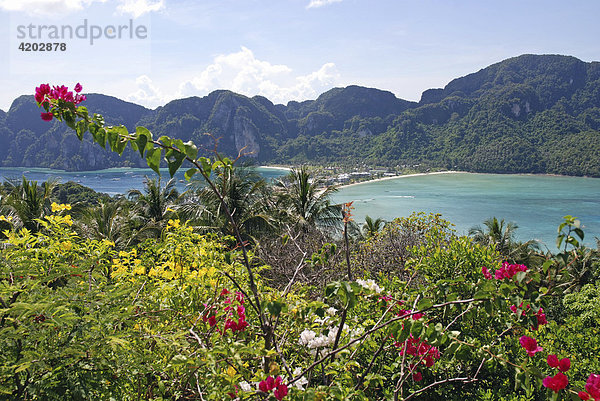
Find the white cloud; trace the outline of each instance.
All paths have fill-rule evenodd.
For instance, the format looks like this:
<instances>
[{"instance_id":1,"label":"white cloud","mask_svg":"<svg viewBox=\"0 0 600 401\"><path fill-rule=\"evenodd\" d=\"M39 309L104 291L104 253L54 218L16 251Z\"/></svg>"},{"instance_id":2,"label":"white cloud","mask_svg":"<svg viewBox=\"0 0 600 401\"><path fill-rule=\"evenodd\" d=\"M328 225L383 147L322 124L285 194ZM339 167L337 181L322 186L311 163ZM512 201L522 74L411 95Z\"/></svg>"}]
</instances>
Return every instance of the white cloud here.
<instances>
[{"instance_id":1,"label":"white cloud","mask_svg":"<svg viewBox=\"0 0 600 401\"><path fill-rule=\"evenodd\" d=\"M26 14L38 16L49 16L66 15L71 13L80 11L90 6L94 3L107 3L107 0L0 0L0 10L15 12L25 12ZM146 13L157 11L163 9L165 0L116 0L117 5L116 12L123 14L129 14L136 18Z\"/></svg>"},{"instance_id":2,"label":"white cloud","mask_svg":"<svg viewBox=\"0 0 600 401\"><path fill-rule=\"evenodd\" d=\"M161 105L164 105L168 99L164 97L160 89L154 85L153 81L146 75L140 75L136 80L137 91L131 93L127 96L127 100L139 104L141 104L147 107L154 108Z\"/></svg>"},{"instance_id":3,"label":"white cloud","mask_svg":"<svg viewBox=\"0 0 600 401\"><path fill-rule=\"evenodd\" d=\"M307 8L317 8L331 4L340 2L343 0L311 0L309 4L308 3Z\"/></svg>"},{"instance_id":4,"label":"white cloud","mask_svg":"<svg viewBox=\"0 0 600 401\"><path fill-rule=\"evenodd\" d=\"M21 0L17 1L13 0L0 0L0 9L7 11L25 12L29 14L38 15L50 15L67 14L73 12L79 11L95 2L104 2L107 0Z\"/></svg>"},{"instance_id":5,"label":"white cloud","mask_svg":"<svg viewBox=\"0 0 600 401\"><path fill-rule=\"evenodd\" d=\"M193 78L181 84L177 96L205 95L215 89L228 89L248 96L261 95L276 103L284 103L290 100L303 100L315 97L319 94L335 85L339 80L340 76L334 63L326 63L316 71L305 75L294 75L290 67L280 64L275 64L257 59L250 49L243 47L239 52L216 56L210 65Z\"/></svg>"},{"instance_id":6,"label":"white cloud","mask_svg":"<svg viewBox=\"0 0 600 401\"><path fill-rule=\"evenodd\" d=\"M163 0L119 0L120 3L117 7L117 11L121 13L127 14L131 14L135 18L149 12L155 12L163 9L165 5Z\"/></svg>"}]
</instances>

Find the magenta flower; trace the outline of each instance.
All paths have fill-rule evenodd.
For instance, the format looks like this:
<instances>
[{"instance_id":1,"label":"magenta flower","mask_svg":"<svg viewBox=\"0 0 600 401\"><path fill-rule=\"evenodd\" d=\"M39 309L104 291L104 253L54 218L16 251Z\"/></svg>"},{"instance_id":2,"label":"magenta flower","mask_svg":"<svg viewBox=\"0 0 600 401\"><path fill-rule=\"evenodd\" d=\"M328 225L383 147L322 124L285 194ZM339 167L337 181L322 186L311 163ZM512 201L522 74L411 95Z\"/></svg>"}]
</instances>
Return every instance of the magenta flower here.
<instances>
[{"instance_id":1,"label":"magenta flower","mask_svg":"<svg viewBox=\"0 0 600 401\"><path fill-rule=\"evenodd\" d=\"M494 278L493 277L489 271L487 267L483 266L485 267L482 267L482 273L486 279L490 280Z\"/></svg>"},{"instance_id":2,"label":"magenta flower","mask_svg":"<svg viewBox=\"0 0 600 401\"><path fill-rule=\"evenodd\" d=\"M550 354L547 358L547 364L552 368L557 368L559 365L559 361L556 355L554 354Z\"/></svg>"},{"instance_id":3,"label":"magenta flower","mask_svg":"<svg viewBox=\"0 0 600 401\"><path fill-rule=\"evenodd\" d=\"M564 358L560 360L558 364L558 369L562 372L566 372L570 369L571 365L571 362L569 358Z\"/></svg>"},{"instance_id":4,"label":"magenta flower","mask_svg":"<svg viewBox=\"0 0 600 401\"><path fill-rule=\"evenodd\" d=\"M554 377L547 376L543 381L543 386L548 388L557 393L568 385L568 378L564 374L559 372Z\"/></svg>"},{"instance_id":5,"label":"magenta flower","mask_svg":"<svg viewBox=\"0 0 600 401\"><path fill-rule=\"evenodd\" d=\"M600 400L600 375L596 374L590 374L590 376L588 377L585 389L589 394L592 397L597 400Z\"/></svg>"},{"instance_id":6,"label":"magenta flower","mask_svg":"<svg viewBox=\"0 0 600 401\"><path fill-rule=\"evenodd\" d=\"M422 373L420 372L414 372L412 375L414 381L416 382L420 382L422 379Z\"/></svg>"},{"instance_id":7,"label":"magenta flower","mask_svg":"<svg viewBox=\"0 0 600 401\"><path fill-rule=\"evenodd\" d=\"M279 376L278 375L275 381L275 386L274 395L276 399L280 401L284 397L288 394L288 390L287 385L283 384L283 379Z\"/></svg>"},{"instance_id":8,"label":"magenta flower","mask_svg":"<svg viewBox=\"0 0 600 401\"><path fill-rule=\"evenodd\" d=\"M80 83L77 83L74 88L75 92L80 93L82 89L82 87Z\"/></svg>"},{"instance_id":9,"label":"magenta flower","mask_svg":"<svg viewBox=\"0 0 600 401\"><path fill-rule=\"evenodd\" d=\"M586 401L590 399L590 395L584 391L579 391L578 394L579 398L584 401Z\"/></svg>"},{"instance_id":10,"label":"magenta flower","mask_svg":"<svg viewBox=\"0 0 600 401\"><path fill-rule=\"evenodd\" d=\"M521 345L526 351L529 356L533 356L536 354L535 353L543 351L543 348L538 346L537 341L533 338L526 336L522 336L519 341Z\"/></svg>"},{"instance_id":11,"label":"magenta flower","mask_svg":"<svg viewBox=\"0 0 600 401\"><path fill-rule=\"evenodd\" d=\"M41 113L41 119L44 121L51 121L53 118L53 114L50 112L46 113L42 112L44 113Z\"/></svg>"}]
</instances>

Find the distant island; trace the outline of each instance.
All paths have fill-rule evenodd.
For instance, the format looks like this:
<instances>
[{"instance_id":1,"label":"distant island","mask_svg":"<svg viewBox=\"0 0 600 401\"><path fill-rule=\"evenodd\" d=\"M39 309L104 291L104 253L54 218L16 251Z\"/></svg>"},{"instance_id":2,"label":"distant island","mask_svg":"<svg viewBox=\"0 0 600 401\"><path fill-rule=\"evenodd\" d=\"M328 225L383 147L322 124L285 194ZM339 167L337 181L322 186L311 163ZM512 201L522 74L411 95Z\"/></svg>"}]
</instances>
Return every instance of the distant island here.
<instances>
[{"instance_id":1,"label":"distant island","mask_svg":"<svg viewBox=\"0 0 600 401\"><path fill-rule=\"evenodd\" d=\"M418 171L453 170L495 173L537 173L600 177L600 62L587 63L573 57L557 55L522 55L498 63L450 82L444 89L426 89L418 103L399 99L391 92L357 86L330 89L314 100L276 104L261 96L248 97L225 90L215 91L204 97L194 97L176 100L154 110L101 94L89 94L87 104L90 110L103 114L110 125L122 124L132 130L138 125L146 125L157 137L166 134L213 149L213 138L203 134L208 132L219 139L219 151L234 156L243 148L260 164L317 164L323 166L357 167L358 171L376 167L391 171L414 169ZM42 122L32 95L25 95L15 99L8 112L0 111L0 166L46 167L68 170L94 170L120 166L146 167L138 154L128 150L123 157L103 150L88 141L80 142L64 124Z\"/></svg>"}]
</instances>

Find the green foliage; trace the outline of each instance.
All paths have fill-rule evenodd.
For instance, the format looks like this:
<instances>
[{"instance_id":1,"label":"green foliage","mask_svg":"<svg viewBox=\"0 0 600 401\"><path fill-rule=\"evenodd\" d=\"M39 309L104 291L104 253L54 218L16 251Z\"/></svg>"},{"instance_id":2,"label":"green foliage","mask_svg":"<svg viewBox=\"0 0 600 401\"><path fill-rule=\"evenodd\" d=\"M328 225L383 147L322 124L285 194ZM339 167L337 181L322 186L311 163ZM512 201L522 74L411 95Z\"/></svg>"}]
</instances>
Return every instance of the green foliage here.
<instances>
[{"instance_id":1,"label":"green foliage","mask_svg":"<svg viewBox=\"0 0 600 401\"><path fill-rule=\"evenodd\" d=\"M74 129L87 126L96 142L120 154L129 142L136 152L144 144L146 161L150 165L158 151L173 174L185 159L205 179L229 223L233 236L199 235L190 224L163 215L162 235L118 249L109 238L118 210L107 208L96 212L98 239L82 238L75 229L69 205L51 204L49 212L36 219L38 233L12 225L11 215L0 219L10 225L0 264L0 390L8 399L192 399L221 400L229 398L292 399L449 399L460 400L486 397L490 388L499 399L542 398L552 396L540 381L552 372L540 355L548 353L521 339L534 335L547 350L568 349L573 360L584 362L571 372L575 384L553 397L566 396L582 385L587 367L598 368L589 357L598 353L596 326L590 326L579 339L587 343L577 348L572 332L584 328L578 316L566 316L567 326L557 327L555 321L545 327L544 309L567 293L577 291L584 270L597 268L598 255L580 244L583 233L576 219L568 215L558 231L564 247L559 255L546 255L544 264L527 267L503 264L493 244L478 244L453 234L450 224L436 215L418 214L391 222L382 232L366 240L352 256L348 236L343 240L344 263L336 259L337 246L324 243L311 259L298 243L301 231L288 230L282 244L298 247L303 253L288 284L281 290L270 288L257 273L271 269L260 262L243 236L243 223L229 199L234 162L216 153L211 158L197 159L192 145L164 136L154 140L142 129L130 134L125 128L105 127L102 117L58 101L50 106L55 117ZM282 190L282 212L298 201L296 214L308 221L312 204L329 204L310 190L310 178L301 170L291 174L290 188L297 182L307 191ZM348 274L320 288L294 285L297 274L304 268L329 265ZM389 247L400 237L404 264L389 259L382 275L378 260L363 257L377 248ZM353 278L352 259L360 260L359 270L372 277ZM482 267L497 268L496 279ZM344 228L351 216L344 213Z\"/></svg>"}]
</instances>

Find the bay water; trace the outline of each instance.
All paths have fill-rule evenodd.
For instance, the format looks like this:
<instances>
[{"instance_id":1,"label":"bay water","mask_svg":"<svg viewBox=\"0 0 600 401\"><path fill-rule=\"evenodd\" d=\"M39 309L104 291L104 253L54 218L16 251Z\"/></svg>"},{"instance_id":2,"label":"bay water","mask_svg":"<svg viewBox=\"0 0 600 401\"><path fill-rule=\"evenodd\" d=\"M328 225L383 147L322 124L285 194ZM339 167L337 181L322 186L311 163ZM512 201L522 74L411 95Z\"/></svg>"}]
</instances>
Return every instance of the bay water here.
<instances>
[{"instance_id":1,"label":"bay water","mask_svg":"<svg viewBox=\"0 0 600 401\"><path fill-rule=\"evenodd\" d=\"M375 218L380 217L389 221L396 217L405 217L414 212L441 213L442 217L454 224L458 234L467 234L469 229L494 216L517 224L516 237L519 241L539 240L552 251L556 251L555 243L558 226L566 215L577 216L581 221L586 235L584 242L587 246L596 247L595 237L600 237L600 179L596 178L532 175L515 175L456 173L446 173L400 177L388 180L366 182L341 188L334 196L334 200L339 203L353 201L355 222L363 223L366 215Z\"/></svg>"},{"instance_id":2,"label":"bay water","mask_svg":"<svg viewBox=\"0 0 600 401\"><path fill-rule=\"evenodd\" d=\"M458 173L403 176L387 180L367 182L340 188L333 196L333 203L354 202L354 219L359 224L363 223L366 215L389 221L396 217L405 217L414 212L439 213L453 224L458 234L466 234L469 229L494 216L517 224L516 239L523 241L534 239L539 240L551 250L555 251L556 230L565 215L577 216L581 221L586 235L585 240L586 245L596 247L595 237L600 237L600 179L596 178L531 175L514 175ZM30 180L41 182L53 178L63 182L72 181L110 195L123 194L132 189L143 189L145 177L157 177L153 170L134 168L115 168L97 171L71 172L39 168L21 168L0 168L0 178L19 179L24 175ZM286 169L267 167L257 167L257 171L267 179L275 179L286 174ZM186 184L181 170L176 175L178 189L184 190ZM168 170L160 173L165 181L169 178Z\"/></svg>"}]
</instances>

